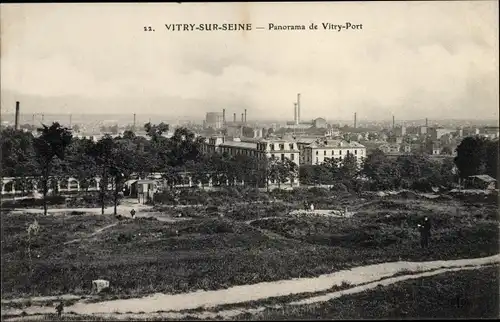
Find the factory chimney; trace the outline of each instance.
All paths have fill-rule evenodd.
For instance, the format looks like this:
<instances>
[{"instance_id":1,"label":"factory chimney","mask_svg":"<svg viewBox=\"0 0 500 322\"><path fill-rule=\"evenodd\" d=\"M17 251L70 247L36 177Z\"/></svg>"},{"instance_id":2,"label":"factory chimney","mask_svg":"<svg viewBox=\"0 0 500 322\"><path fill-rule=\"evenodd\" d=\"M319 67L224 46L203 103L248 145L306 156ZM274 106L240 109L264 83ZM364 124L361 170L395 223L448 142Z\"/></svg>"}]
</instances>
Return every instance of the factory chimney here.
<instances>
[{"instance_id":1,"label":"factory chimney","mask_svg":"<svg viewBox=\"0 0 500 322\"><path fill-rule=\"evenodd\" d=\"M15 130L18 130L19 128L19 108L20 110L19 103L20 105L19 101L16 101L16 105L15 120Z\"/></svg>"},{"instance_id":2,"label":"factory chimney","mask_svg":"<svg viewBox=\"0 0 500 322\"><path fill-rule=\"evenodd\" d=\"M392 128L394 129L395 127L395 117L393 114Z\"/></svg>"},{"instance_id":3,"label":"factory chimney","mask_svg":"<svg viewBox=\"0 0 500 322\"><path fill-rule=\"evenodd\" d=\"M297 103L294 103L294 123L297 124L298 124L297 119L297 114L298 116L297 111L298 113L297 108Z\"/></svg>"},{"instance_id":4,"label":"factory chimney","mask_svg":"<svg viewBox=\"0 0 500 322\"><path fill-rule=\"evenodd\" d=\"M226 121L225 114L226 110L224 108L223 110L223 117L222 115L223 119L223 126L225 126Z\"/></svg>"},{"instance_id":5,"label":"factory chimney","mask_svg":"<svg viewBox=\"0 0 500 322\"><path fill-rule=\"evenodd\" d=\"M71 130L72 124L72 116L70 113L69 118L69 127Z\"/></svg>"},{"instance_id":6,"label":"factory chimney","mask_svg":"<svg viewBox=\"0 0 500 322\"><path fill-rule=\"evenodd\" d=\"M297 96L297 117L296 124L300 124L300 93L298 93Z\"/></svg>"},{"instance_id":7,"label":"factory chimney","mask_svg":"<svg viewBox=\"0 0 500 322\"><path fill-rule=\"evenodd\" d=\"M35 114L33 114L32 117L32 125L34 128L35 120Z\"/></svg>"},{"instance_id":8,"label":"factory chimney","mask_svg":"<svg viewBox=\"0 0 500 322\"><path fill-rule=\"evenodd\" d=\"M425 122L425 126L428 127L428 120L426 117Z\"/></svg>"},{"instance_id":9,"label":"factory chimney","mask_svg":"<svg viewBox=\"0 0 500 322\"><path fill-rule=\"evenodd\" d=\"M246 125L247 119L247 109L245 109L244 112L244 122Z\"/></svg>"},{"instance_id":10,"label":"factory chimney","mask_svg":"<svg viewBox=\"0 0 500 322\"><path fill-rule=\"evenodd\" d=\"M234 113L233 116L233 122L236 123L236 113Z\"/></svg>"},{"instance_id":11,"label":"factory chimney","mask_svg":"<svg viewBox=\"0 0 500 322\"><path fill-rule=\"evenodd\" d=\"M133 117L133 130L135 133L136 127L136 115L134 112Z\"/></svg>"},{"instance_id":12,"label":"factory chimney","mask_svg":"<svg viewBox=\"0 0 500 322\"><path fill-rule=\"evenodd\" d=\"M355 111L354 116L354 129L356 129L357 123L357 114Z\"/></svg>"},{"instance_id":13,"label":"factory chimney","mask_svg":"<svg viewBox=\"0 0 500 322\"><path fill-rule=\"evenodd\" d=\"M241 122L244 123L244 113L241 113Z\"/></svg>"}]
</instances>

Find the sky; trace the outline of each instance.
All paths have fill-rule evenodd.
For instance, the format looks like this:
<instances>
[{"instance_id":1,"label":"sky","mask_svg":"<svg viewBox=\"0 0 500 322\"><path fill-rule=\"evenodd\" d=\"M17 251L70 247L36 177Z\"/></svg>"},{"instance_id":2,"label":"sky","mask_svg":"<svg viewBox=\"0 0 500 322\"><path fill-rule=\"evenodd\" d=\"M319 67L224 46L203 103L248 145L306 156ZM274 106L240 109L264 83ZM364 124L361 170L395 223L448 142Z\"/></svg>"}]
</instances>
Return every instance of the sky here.
<instances>
[{"instance_id":1,"label":"sky","mask_svg":"<svg viewBox=\"0 0 500 322\"><path fill-rule=\"evenodd\" d=\"M451 118L494 119L499 117L499 84L498 1L404 2L215 3L75 4L1 4L1 47L0 64L2 113L13 113L16 100L21 102L21 113L42 113L155 114L203 119L206 112L226 110L226 115L240 114L247 108L247 120L268 119L293 120L297 93L301 93L301 118L351 119L355 111L359 120L410 119L447 119ZM166 31L165 23L252 23L253 31ZM279 25L319 25L318 30L268 30L268 23ZM361 30L323 30L322 23L362 25ZM152 26L155 32L144 32L144 26ZM266 29L256 31L257 25Z\"/></svg>"}]
</instances>

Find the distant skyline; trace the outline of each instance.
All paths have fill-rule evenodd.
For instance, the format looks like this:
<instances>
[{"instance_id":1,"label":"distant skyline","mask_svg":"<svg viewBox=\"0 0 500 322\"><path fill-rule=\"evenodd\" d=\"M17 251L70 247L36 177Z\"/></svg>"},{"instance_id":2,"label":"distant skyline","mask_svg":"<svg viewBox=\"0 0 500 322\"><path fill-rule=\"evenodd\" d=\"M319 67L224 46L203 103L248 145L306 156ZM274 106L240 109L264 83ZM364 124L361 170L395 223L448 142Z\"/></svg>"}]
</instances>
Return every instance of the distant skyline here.
<instances>
[{"instance_id":1,"label":"distant skyline","mask_svg":"<svg viewBox=\"0 0 500 322\"><path fill-rule=\"evenodd\" d=\"M206 112L226 110L227 115L237 114L238 119L246 107L249 120L293 120L293 106L297 93L301 93L301 119L320 118L349 121L357 111L359 121L402 119L499 119L498 1L406 2L284 3L142 4L138 3L106 4L2 4L0 13L2 36L0 63L2 115L14 112L15 101L21 101L21 114L156 114L168 119L204 119ZM224 23L245 23L267 27L268 23L309 26L313 22L320 24L320 30L286 31L256 30L240 32L167 32L164 23ZM338 32L321 29L321 22L344 23L363 24L363 30ZM156 32L144 32L144 26L152 25Z\"/></svg>"}]
</instances>

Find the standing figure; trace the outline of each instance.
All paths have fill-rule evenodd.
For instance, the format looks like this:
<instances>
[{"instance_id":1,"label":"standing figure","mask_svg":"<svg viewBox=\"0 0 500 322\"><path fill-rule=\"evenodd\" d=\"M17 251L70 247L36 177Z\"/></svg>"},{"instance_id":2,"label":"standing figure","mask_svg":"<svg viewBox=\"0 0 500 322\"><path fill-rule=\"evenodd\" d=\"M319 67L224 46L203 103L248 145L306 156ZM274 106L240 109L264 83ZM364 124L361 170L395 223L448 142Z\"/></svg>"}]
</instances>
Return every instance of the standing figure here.
<instances>
[{"instance_id":1,"label":"standing figure","mask_svg":"<svg viewBox=\"0 0 500 322\"><path fill-rule=\"evenodd\" d=\"M428 248L429 240L431 233L431 224L429 218L426 216L421 224L417 224L420 232L420 243L422 248Z\"/></svg>"},{"instance_id":2,"label":"standing figure","mask_svg":"<svg viewBox=\"0 0 500 322\"><path fill-rule=\"evenodd\" d=\"M59 317L61 317L64 306L63 302L62 301L55 307L57 308L55 308Z\"/></svg>"},{"instance_id":3,"label":"standing figure","mask_svg":"<svg viewBox=\"0 0 500 322\"><path fill-rule=\"evenodd\" d=\"M132 218L134 218L136 212L135 209L132 209L130 212Z\"/></svg>"},{"instance_id":4,"label":"standing figure","mask_svg":"<svg viewBox=\"0 0 500 322\"><path fill-rule=\"evenodd\" d=\"M304 210L308 211L306 210L308 210L308 205L307 201L304 201Z\"/></svg>"},{"instance_id":5,"label":"standing figure","mask_svg":"<svg viewBox=\"0 0 500 322\"><path fill-rule=\"evenodd\" d=\"M314 206L311 202L310 206L310 210L313 211L314 211Z\"/></svg>"}]
</instances>

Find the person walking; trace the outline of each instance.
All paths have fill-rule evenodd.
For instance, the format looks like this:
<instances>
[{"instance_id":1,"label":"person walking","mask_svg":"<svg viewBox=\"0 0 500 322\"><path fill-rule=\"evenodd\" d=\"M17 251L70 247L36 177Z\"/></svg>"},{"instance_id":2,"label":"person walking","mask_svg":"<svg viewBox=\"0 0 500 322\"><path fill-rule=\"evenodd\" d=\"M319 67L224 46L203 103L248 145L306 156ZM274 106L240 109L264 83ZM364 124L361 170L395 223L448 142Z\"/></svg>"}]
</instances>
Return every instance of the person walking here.
<instances>
[{"instance_id":1,"label":"person walking","mask_svg":"<svg viewBox=\"0 0 500 322\"><path fill-rule=\"evenodd\" d=\"M132 218L134 218L136 212L135 209L132 209L130 212Z\"/></svg>"},{"instance_id":2,"label":"person walking","mask_svg":"<svg viewBox=\"0 0 500 322\"><path fill-rule=\"evenodd\" d=\"M58 315L58 317L61 317L63 309L64 309L64 305L62 301L56 306L56 311Z\"/></svg>"},{"instance_id":3,"label":"person walking","mask_svg":"<svg viewBox=\"0 0 500 322\"><path fill-rule=\"evenodd\" d=\"M431 224L429 219L426 215L421 223L418 226L420 233L420 240L421 248L428 248L429 241L431 233Z\"/></svg>"}]
</instances>

